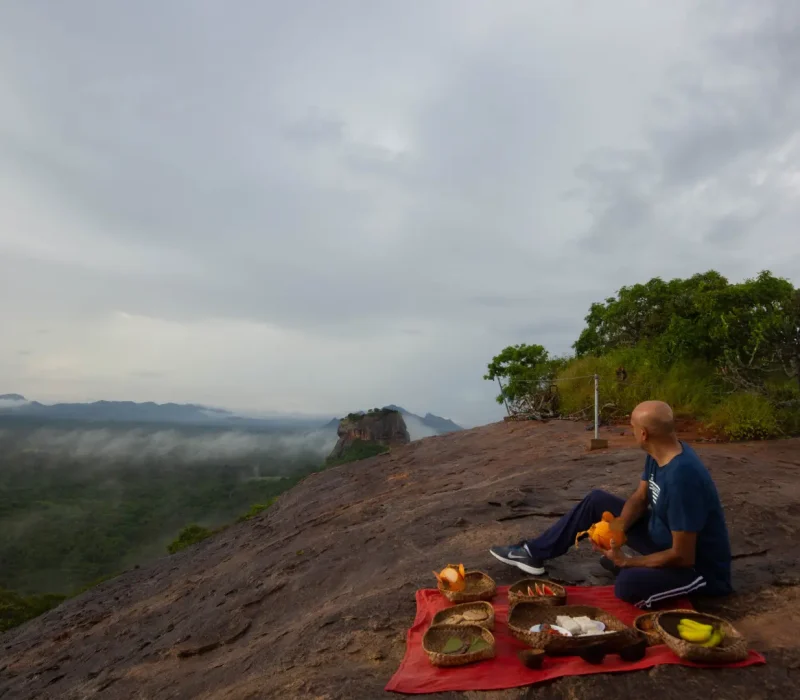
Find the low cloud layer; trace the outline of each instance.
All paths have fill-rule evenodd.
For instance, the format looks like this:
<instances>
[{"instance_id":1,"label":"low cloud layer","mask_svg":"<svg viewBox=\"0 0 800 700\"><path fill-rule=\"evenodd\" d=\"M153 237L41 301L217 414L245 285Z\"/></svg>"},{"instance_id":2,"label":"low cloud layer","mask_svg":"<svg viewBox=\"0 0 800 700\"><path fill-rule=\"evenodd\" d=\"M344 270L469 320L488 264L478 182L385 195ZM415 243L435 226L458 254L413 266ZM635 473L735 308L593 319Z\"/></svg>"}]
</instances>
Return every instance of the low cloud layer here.
<instances>
[{"instance_id":1,"label":"low cloud layer","mask_svg":"<svg viewBox=\"0 0 800 700\"><path fill-rule=\"evenodd\" d=\"M800 208L800 6L790 0L650 3L437 1L411 5L387 2L216 3L175 0L152 12L132 2L6 3L0 10L0 280L4 344L0 350L0 388L41 400L121 399L194 402L246 410L279 410L342 415L362 405L409 404L468 425L498 418L494 386L481 380L488 359L510 342L536 342L562 353L576 337L589 306L625 284L656 277L685 276L714 267L736 281L768 268L799 283L800 244L794 231Z\"/></svg>"},{"instance_id":2,"label":"low cloud layer","mask_svg":"<svg viewBox=\"0 0 800 700\"><path fill-rule=\"evenodd\" d=\"M305 434L268 434L238 431L212 431L194 432L177 430L100 428L96 429L64 429L47 427L24 433L10 429L0 431L0 445L7 456L16 452L33 453L52 458L57 465L68 459L100 466L111 463L142 464L168 460L171 465L206 462L211 463L246 460L257 463L259 456L289 460L303 456L320 458L320 463L331 452L337 437L330 431L316 431Z\"/></svg>"}]
</instances>

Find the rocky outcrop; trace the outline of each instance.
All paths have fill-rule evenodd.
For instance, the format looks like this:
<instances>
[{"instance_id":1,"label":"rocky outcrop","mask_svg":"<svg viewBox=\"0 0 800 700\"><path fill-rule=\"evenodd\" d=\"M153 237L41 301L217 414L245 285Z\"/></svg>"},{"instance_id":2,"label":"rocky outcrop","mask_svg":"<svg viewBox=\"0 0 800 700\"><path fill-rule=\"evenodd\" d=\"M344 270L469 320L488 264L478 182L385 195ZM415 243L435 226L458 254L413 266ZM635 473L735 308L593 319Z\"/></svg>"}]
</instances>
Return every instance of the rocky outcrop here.
<instances>
[{"instance_id":1,"label":"rocky outcrop","mask_svg":"<svg viewBox=\"0 0 800 700\"><path fill-rule=\"evenodd\" d=\"M135 698L189 700L402 699L383 690L401 663L416 612L415 591L435 585L431 571L454 561L486 572L501 586L518 582L521 572L492 559L487 549L496 543L514 542L546 529L591 489L600 487L626 498L641 475L644 456L630 435L603 429L611 447L606 452L588 452L584 425L566 421L530 422L497 424L419 441L359 465L323 470L306 478L263 513L173 555L129 571L0 636L0 697L4 700L127 700ZM725 599L697 599L699 609L731 619L752 647L768 656L767 665L742 669L704 669L667 665L648 671L565 677L540 686L487 693L443 693L427 697L445 700L488 698L495 700L607 700L627 697L684 700L713 697L738 700L796 697L800 656L800 557L795 543L800 526L800 438L757 443L696 446L719 488L731 534L735 595ZM611 584L611 577L588 546L548 563L548 578L572 585Z\"/></svg>"},{"instance_id":2,"label":"rocky outcrop","mask_svg":"<svg viewBox=\"0 0 800 700\"><path fill-rule=\"evenodd\" d=\"M402 415L396 410L384 408L385 409L374 409L366 413L351 414L340 421L337 431L338 441L329 457L329 460L340 459L351 447L359 442L377 444L389 447L410 443L410 436Z\"/></svg>"}]
</instances>

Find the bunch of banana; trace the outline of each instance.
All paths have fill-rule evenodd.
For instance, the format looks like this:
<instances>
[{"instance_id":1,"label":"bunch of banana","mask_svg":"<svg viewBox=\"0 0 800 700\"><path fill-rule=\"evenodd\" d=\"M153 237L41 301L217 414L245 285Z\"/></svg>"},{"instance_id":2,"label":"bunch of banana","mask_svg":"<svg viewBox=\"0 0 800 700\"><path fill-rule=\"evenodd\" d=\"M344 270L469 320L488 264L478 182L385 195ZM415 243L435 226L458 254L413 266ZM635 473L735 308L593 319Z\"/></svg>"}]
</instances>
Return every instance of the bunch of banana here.
<instances>
[{"instance_id":1,"label":"bunch of banana","mask_svg":"<svg viewBox=\"0 0 800 700\"><path fill-rule=\"evenodd\" d=\"M721 628L714 627L714 626L697 622L688 618L682 618L678 625L678 632L681 638L692 643L697 643L705 647L712 648L718 646L724 638L724 633Z\"/></svg>"}]
</instances>

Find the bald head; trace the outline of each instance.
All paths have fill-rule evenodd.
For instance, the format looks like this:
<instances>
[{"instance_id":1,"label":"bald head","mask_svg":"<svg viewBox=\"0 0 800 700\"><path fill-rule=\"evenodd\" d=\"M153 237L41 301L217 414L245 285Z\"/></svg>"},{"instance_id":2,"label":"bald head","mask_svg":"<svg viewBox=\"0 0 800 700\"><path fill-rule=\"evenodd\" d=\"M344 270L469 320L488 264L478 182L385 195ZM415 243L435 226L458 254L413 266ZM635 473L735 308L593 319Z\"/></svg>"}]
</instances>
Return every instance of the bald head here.
<instances>
[{"instance_id":1,"label":"bald head","mask_svg":"<svg viewBox=\"0 0 800 700\"><path fill-rule=\"evenodd\" d=\"M646 440L651 442L664 441L673 441L675 437L675 428L673 412L669 405L661 401L646 401L636 406L631 416L631 423L634 428L646 431Z\"/></svg>"}]
</instances>

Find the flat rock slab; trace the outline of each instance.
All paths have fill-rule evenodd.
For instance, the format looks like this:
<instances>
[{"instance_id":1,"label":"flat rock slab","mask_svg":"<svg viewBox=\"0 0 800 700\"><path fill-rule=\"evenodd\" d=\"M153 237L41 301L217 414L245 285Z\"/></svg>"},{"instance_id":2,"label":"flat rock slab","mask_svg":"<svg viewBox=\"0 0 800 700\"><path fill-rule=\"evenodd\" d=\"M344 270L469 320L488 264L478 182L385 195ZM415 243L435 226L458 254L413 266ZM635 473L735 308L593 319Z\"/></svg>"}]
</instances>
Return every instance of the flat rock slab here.
<instances>
[{"instance_id":1,"label":"flat rock slab","mask_svg":"<svg viewBox=\"0 0 800 700\"><path fill-rule=\"evenodd\" d=\"M644 456L620 430L601 429L609 449L587 452L584 425L555 421L544 424L529 421L504 423L419 441L394 449L387 455L310 475L263 514L185 550L108 581L0 638L0 696L5 700L167 699L250 700L265 698L371 699L384 696L383 688L404 655L406 632L415 617L415 590L436 585L431 571L458 562L487 572L502 586L524 576L490 557L487 549L540 533L592 488L603 488L626 498L639 482ZM645 672L566 678L544 686L490 693L442 693L434 698L607 700L611 697L764 699L796 696L800 657L797 630L800 601L800 563L796 540L800 527L800 439L736 445L702 443L696 447L718 483L732 537L735 595L723 600L697 599L697 606L735 621L768 659L767 666L733 671L709 671L664 666ZM569 584L609 584L612 579L587 546L551 563L548 576Z\"/></svg>"}]
</instances>

